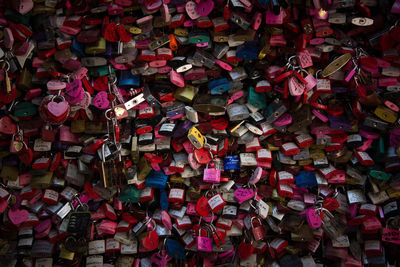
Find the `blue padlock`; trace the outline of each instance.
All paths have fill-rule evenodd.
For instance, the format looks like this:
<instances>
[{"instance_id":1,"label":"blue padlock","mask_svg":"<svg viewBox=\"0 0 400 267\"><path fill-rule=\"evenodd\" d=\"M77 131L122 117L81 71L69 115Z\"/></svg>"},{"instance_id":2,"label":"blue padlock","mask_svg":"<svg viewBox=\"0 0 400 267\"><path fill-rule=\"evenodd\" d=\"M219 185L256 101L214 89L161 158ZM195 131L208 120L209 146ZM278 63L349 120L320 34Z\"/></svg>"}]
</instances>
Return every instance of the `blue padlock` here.
<instances>
[{"instance_id":1,"label":"blue padlock","mask_svg":"<svg viewBox=\"0 0 400 267\"><path fill-rule=\"evenodd\" d=\"M165 188L168 176L166 175L161 171L156 171L152 170L146 178L146 186L149 187L153 188L157 188L162 189L160 188Z\"/></svg>"},{"instance_id":2,"label":"blue padlock","mask_svg":"<svg viewBox=\"0 0 400 267\"><path fill-rule=\"evenodd\" d=\"M236 50L236 57L246 60L255 59L257 58L259 52L256 46L250 45L245 43L245 44L238 46Z\"/></svg>"},{"instance_id":3,"label":"blue padlock","mask_svg":"<svg viewBox=\"0 0 400 267\"><path fill-rule=\"evenodd\" d=\"M109 57L111 57L112 53L112 44L109 42L107 42L106 47L105 55Z\"/></svg>"},{"instance_id":4,"label":"blue padlock","mask_svg":"<svg viewBox=\"0 0 400 267\"><path fill-rule=\"evenodd\" d=\"M307 171L299 171L299 173L295 176L296 186L300 188L310 188L318 186L316 178L315 173Z\"/></svg>"},{"instance_id":5,"label":"blue padlock","mask_svg":"<svg viewBox=\"0 0 400 267\"><path fill-rule=\"evenodd\" d=\"M249 94L248 103L255 107L259 109L265 109L267 105L266 102L266 96L264 92L256 92L254 87L250 85L249 90Z\"/></svg>"},{"instance_id":6,"label":"blue padlock","mask_svg":"<svg viewBox=\"0 0 400 267\"><path fill-rule=\"evenodd\" d=\"M225 78L221 78L221 79L214 80L209 82L208 84L208 88L210 89L212 95L221 94L227 91L231 88L231 85L229 81Z\"/></svg>"},{"instance_id":7,"label":"blue padlock","mask_svg":"<svg viewBox=\"0 0 400 267\"><path fill-rule=\"evenodd\" d=\"M129 70L124 70L120 71L119 83L118 86L124 88L136 88L140 86L140 75L138 74L131 74L133 73Z\"/></svg>"},{"instance_id":8,"label":"blue padlock","mask_svg":"<svg viewBox=\"0 0 400 267\"><path fill-rule=\"evenodd\" d=\"M163 187L161 190L160 188L160 205L162 210L168 210L168 196L166 191Z\"/></svg>"},{"instance_id":9,"label":"blue padlock","mask_svg":"<svg viewBox=\"0 0 400 267\"><path fill-rule=\"evenodd\" d=\"M229 155L224 158L224 170L226 171L230 171L232 172L236 170L239 170L240 166L240 159L238 155Z\"/></svg>"},{"instance_id":10,"label":"blue padlock","mask_svg":"<svg viewBox=\"0 0 400 267\"><path fill-rule=\"evenodd\" d=\"M52 149L54 149L56 151L60 151L64 152L69 146L69 144L61 142L56 140L57 141L52 142Z\"/></svg>"},{"instance_id":11,"label":"blue padlock","mask_svg":"<svg viewBox=\"0 0 400 267\"><path fill-rule=\"evenodd\" d=\"M85 44L84 43L80 43L75 39L77 38L74 38L72 43L71 50L73 52L79 54L80 57L85 57L86 55L85 51L84 53Z\"/></svg>"},{"instance_id":12,"label":"blue padlock","mask_svg":"<svg viewBox=\"0 0 400 267\"><path fill-rule=\"evenodd\" d=\"M268 0L257 0L257 1L261 7L265 8L265 6L266 8L268 4Z\"/></svg>"},{"instance_id":13,"label":"blue padlock","mask_svg":"<svg viewBox=\"0 0 400 267\"><path fill-rule=\"evenodd\" d=\"M165 244L167 252L168 255L176 259L182 260L186 258L186 255L184 247L179 241L173 239L167 238Z\"/></svg>"}]
</instances>

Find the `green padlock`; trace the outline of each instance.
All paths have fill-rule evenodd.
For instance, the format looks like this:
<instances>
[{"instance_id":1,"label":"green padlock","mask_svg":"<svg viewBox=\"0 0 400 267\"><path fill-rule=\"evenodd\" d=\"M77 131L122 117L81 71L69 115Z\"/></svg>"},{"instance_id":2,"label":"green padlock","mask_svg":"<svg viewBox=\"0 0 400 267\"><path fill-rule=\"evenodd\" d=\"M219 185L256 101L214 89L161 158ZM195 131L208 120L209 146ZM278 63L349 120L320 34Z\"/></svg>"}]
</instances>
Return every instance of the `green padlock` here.
<instances>
[{"instance_id":1,"label":"green padlock","mask_svg":"<svg viewBox=\"0 0 400 267\"><path fill-rule=\"evenodd\" d=\"M88 72L90 76L96 76L94 77L109 75L109 70L108 66L98 66L100 67L90 68L89 68ZM114 69L112 67L111 69L111 73L114 73Z\"/></svg>"},{"instance_id":2,"label":"green padlock","mask_svg":"<svg viewBox=\"0 0 400 267\"><path fill-rule=\"evenodd\" d=\"M16 104L14 108L14 116L19 118L20 119L28 119L33 116L37 114L37 109L35 105L30 102L20 102Z\"/></svg>"},{"instance_id":3,"label":"green padlock","mask_svg":"<svg viewBox=\"0 0 400 267\"><path fill-rule=\"evenodd\" d=\"M385 172L386 171L381 170L377 165L374 165L369 168L369 170L368 175L375 179L382 180L386 181L389 180L390 176L390 174Z\"/></svg>"},{"instance_id":4,"label":"green padlock","mask_svg":"<svg viewBox=\"0 0 400 267\"><path fill-rule=\"evenodd\" d=\"M265 109L266 107L266 98L265 93L261 92L256 92L254 87L252 86L250 87L249 88L249 96L248 103L257 108L261 109Z\"/></svg>"},{"instance_id":5,"label":"green padlock","mask_svg":"<svg viewBox=\"0 0 400 267\"><path fill-rule=\"evenodd\" d=\"M134 203L138 202L140 198L140 192L142 191L133 186L128 186L124 188L123 188L120 193L119 196L119 200L122 202L129 202Z\"/></svg>"},{"instance_id":6,"label":"green padlock","mask_svg":"<svg viewBox=\"0 0 400 267\"><path fill-rule=\"evenodd\" d=\"M204 31L192 31L194 32L190 32L189 35L188 39L189 43L197 44L201 44L206 43L210 41L210 37L208 33Z\"/></svg>"}]
</instances>

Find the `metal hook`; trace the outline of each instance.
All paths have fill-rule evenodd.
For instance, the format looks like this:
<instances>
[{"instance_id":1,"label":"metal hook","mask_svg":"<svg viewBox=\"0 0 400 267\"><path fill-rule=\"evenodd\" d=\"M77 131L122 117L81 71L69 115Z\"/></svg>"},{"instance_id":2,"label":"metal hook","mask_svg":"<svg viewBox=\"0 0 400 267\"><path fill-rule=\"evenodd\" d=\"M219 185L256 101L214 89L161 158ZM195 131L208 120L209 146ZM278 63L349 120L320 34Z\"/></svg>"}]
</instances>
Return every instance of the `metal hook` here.
<instances>
[{"instance_id":1,"label":"metal hook","mask_svg":"<svg viewBox=\"0 0 400 267\"><path fill-rule=\"evenodd\" d=\"M323 70L317 70L315 74L315 77L318 78L319 73Z\"/></svg>"}]
</instances>

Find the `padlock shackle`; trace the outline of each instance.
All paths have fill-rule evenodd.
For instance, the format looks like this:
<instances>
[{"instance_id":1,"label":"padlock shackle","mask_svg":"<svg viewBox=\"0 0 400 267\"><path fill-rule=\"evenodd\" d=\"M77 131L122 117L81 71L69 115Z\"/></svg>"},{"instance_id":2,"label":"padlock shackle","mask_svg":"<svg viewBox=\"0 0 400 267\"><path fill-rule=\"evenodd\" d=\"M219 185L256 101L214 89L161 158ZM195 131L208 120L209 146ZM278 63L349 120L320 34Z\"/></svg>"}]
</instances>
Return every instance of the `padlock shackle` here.
<instances>
[{"instance_id":1,"label":"padlock shackle","mask_svg":"<svg viewBox=\"0 0 400 267\"><path fill-rule=\"evenodd\" d=\"M258 222L260 223L260 226L262 226L262 222L258 216L254 216L252 217L251 218L251 227L254 228L253 220L255 219L259 221Z\"/></svg>"},{"instance_id":2,"label":"padlock shackle","mask_svg":"<svg viewBox=\"0 0 400 267\"><path fill-rule=\"evenodd\" d=\"M0 63L3 63L4 62L6 67L4 71L7 72L10 70L10 63L7 61L9 60L3 59L1 61L0 59Z\"/></svg>"}]
</instances>

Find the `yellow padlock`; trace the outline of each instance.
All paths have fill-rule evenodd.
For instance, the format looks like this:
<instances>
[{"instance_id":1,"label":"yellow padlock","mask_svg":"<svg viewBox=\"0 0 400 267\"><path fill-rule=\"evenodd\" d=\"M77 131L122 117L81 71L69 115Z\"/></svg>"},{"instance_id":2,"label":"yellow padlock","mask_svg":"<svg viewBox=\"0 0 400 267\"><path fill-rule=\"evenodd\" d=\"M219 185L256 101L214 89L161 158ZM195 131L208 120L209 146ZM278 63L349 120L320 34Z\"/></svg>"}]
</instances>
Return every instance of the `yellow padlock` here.
<instances>
[{"instance_id":1,"label":"yellow padlock","mask_svg":"<svg viewBox=\"0 0 400 267\"><path fill-rule=\"evenodd\" d=\"M189 140L195 148L199 149L203 147L205 142L205 138L196 127L193 126L189 131L188 134L188 138Z\"/></svg>"},{"instance_id":2,"label":"yellow padlock","mask_svg":"<svg viewBox=\"0 0 400 267\"><path fill-rule=\"evenodd\" d=\"M104 37L100 37L98 41L92 44L92 43L85 46L85 53L89 55L104 54L106 51L106 40Z\"/></svg>"},{"instance_id":3,"label":"yellow padlock","mask_svg":"<svg viewBox=\"0 0 400 267\"><path fill-rule=\"evenodd\" d=\"M395 123L397 119L397 114L393 111L387 108L382 106L377 106L374 112L374 113L376 116L386 122L391 123Z\"/></svg>"},{"instance_id":4,"label":"yellow padlock","mask_svg":"<svg viewBox=\"0 0 400 267\"><path fill-rule=\"evenodd\" d=\"M175 35L180 37L184 37L188 36L188 30L185 28L175 28L174 33Z\"/></svg>"}]
</instances>

